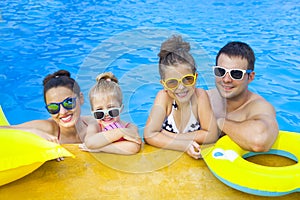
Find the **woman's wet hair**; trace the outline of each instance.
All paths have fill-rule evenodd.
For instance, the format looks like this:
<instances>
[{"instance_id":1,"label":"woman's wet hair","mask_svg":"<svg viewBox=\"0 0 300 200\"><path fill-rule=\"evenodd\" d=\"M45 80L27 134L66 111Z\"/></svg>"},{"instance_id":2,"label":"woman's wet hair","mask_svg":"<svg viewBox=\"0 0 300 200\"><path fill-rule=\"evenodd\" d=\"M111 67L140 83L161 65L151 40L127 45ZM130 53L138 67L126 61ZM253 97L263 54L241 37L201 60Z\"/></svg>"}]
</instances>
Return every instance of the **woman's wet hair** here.
<instances>
[{"instance_id":1,"label":"woman's wet hair","mask_svg":"<svg viewBox=\"0 0 300 200\"><path fill-rule=\"evenodd\" d=\"M179 65L186 65L191 67L193 73L197 72L196 71L196 66L195 61L192 55L189 53L190 49L190 44L187 42L183 41L182 37L179 35L173 35L173 36L164 42L162 43L160 51L158 55L159 57L159 72L162 79L164 79L165 73L166 68L169 66L173 66L175 67Z\"/></svg>"},{"instance_id":2,"label":"woman's wet hair","mask_svg":"<svg viewBox=\"0 0 300 200\"><path fill-rule=\"evenodd\" d=\"M58 71L53 73L46 76L43 81L44 91L44 99L46 103L46 93L49 89L59 87L65 87L71 90L72 91L79 97L81 92L80 88L78 84L71 76L70 72L69 72L65 70L60 70Z\"/></svg>"},{"instance_id":3,"label":"woman's wet hair","mask_svg":"<svg viewBox=\"0 0 300 200\"><path fill-rule=\"evenodd\" d=\"M119 82L117 78L113 73L109 72L105 72L98 75L96 79L97 83L92 87L89 93L90 104L93 110L93 98L97 98L98 95L112 95L114 99L115 97L121 106L123 99L123 97L121 89L119 85Z\"/></svg>"}]
</instances>

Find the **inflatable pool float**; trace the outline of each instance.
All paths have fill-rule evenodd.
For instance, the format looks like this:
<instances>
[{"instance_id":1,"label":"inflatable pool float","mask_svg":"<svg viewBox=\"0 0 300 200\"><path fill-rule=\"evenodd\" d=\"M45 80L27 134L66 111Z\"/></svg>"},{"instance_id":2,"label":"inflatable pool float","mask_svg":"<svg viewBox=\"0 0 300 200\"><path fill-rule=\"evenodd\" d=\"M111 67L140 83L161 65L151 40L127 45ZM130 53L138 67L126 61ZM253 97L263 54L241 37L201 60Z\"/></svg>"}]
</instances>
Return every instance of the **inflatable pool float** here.
<instances>
[{"instance_id":1,"label":"inflatable pool float","mask_svg":"<svg viewBox=\"0 0 300 200\"><path fill-rule=\"evenodd\" d=\"M248 193L261 196L279 196L300 191L300 165L299 161L300 155L300 134L294 132L280 131L277 139L272 147L268 152L256 153L243 150L227 136L222 137L214 146L203 150L203 156L204 160L213 174L221 181L227 185L235 189ZM259 154L272 154L286 157L296 162L296 164L287 166L277 167L267 166L256 164L246 160L246 158L254 156Z\"/></svg>"},{"instance_id":2,"label":"inflatable pool float","mask_svg":"<svg viewBox=\"0 0 300 200\"><path fill-rule=\"evenodd\" d=\"M0 186L11 182L21 178L39 168L44 162L61 157L73 157L73 155L65 149L58 144L50 142L38 136L31 133L19 130L11 129L0 129L0 156L1 160L0 165ZM7 120L0 106L0 126L9 125Z\"/></svg>"}]
</instances>

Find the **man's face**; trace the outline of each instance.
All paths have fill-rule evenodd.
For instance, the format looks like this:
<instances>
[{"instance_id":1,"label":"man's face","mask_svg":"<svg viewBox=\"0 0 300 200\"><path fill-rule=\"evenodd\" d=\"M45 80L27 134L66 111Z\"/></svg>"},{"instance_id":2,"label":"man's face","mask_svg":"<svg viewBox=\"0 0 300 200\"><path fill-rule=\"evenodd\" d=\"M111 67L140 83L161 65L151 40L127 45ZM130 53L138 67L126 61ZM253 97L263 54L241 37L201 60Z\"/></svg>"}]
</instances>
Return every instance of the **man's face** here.
<instances>
[{"instance_id":1,"label":"man's face","mask_svg":"<svg viewBox=\"0 0 300 200\"><path fill-rule=\"evenodd\" d=\"M231 72L227 71L223 77L219 77L215 76L215 83L218 90L221 96L227 99L233 99L238 98L247 91L249 82L248 80L249 76L248 74L244 74L244 76L239 80L233 79L230 75ZM221 54L218 59L217 61L217 65L224 68L226 70L237 69L246 70L248 65L248 63L246 59L242 59L241 57L229 57L229 56L225 54Z\"/></svg>"}]
</instances>

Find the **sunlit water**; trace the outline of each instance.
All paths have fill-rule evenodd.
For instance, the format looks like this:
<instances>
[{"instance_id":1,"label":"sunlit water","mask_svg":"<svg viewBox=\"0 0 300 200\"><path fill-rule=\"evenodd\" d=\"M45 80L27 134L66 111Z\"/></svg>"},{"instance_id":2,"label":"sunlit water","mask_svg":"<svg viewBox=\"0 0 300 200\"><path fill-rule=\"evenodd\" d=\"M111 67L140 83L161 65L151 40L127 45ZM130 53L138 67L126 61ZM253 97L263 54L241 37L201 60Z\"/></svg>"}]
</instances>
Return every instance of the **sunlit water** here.
<instances>
[{"instance_id":1,"label":"sunlit water","mask_svg":"<svg viewBox=\"0 0 300 200\"><path fill-rule=\"evenodd\" d=\"M55 0L33 1L19 1L5 0L0 2L0 102L11 125L34 119L48 118L49 116L44 107L42 88L42 81L45 75L61 69L68 69L80 84L85 95L85 103L83 107L83 115L90 115L90 109L87 95L90 87L95 83L95 76L104 71L112 71L120 80L124 96L125 111L123 115L124 119L132 121L139 126L141 134L157 91L163 87L159 84L158 61L157 55L161 43L173 34L180 34L191 43L191 53L195 56L199 75L198 86L206 89L214 87L211 67L214 63L216 54L220 48L230 41L236 40L243 41L251 45L256 54L256 80L249 85L251 90L260 94L275 106L280 129L299 132L300 118L300 92L299 88L300 80L300 6L298 0L288 1L281 0L275 1L256 1L252 0L242 1L171 1L94 1L90 0L82 1L61 1Z\"/></svg>"}]
</instances>

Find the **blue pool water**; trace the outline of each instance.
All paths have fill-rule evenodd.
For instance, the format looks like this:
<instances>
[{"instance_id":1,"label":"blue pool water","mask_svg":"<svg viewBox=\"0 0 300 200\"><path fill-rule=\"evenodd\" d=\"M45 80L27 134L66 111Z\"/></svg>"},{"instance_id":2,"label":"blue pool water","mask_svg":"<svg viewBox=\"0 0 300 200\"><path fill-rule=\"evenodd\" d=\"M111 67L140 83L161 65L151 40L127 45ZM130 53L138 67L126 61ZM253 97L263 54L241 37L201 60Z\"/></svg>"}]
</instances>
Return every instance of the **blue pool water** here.
<instances>
[{"instance_id":1,"label":"blue pool water","mask_svg":"<svg viewBox=\"0 0 300 200\"><path fill-rule=\"evenodd\" d=\"M112 71L120 80L125 98L125 112L122 116L136 123L142 131L156 93L160 88L157 64L157 55L161 42L173 34L180 34L191 43L192 53L196 59L199 75L198 86L206 89L214 87L213 79L210 66L214 65L214 59L219 49L229 41L237 40L249 43L256 53L256 80L249 85L251 90L260 94L275 106L280 129L299 132L300 120L300 86L300 6L297 0L264 0L260 1L252 0L241 1L215 0L210 1L198 0L177 1L173 0L162 1L158 0L121 1L117 0L98 1L94 0L42 0L5 0L0 2L0 102L11 124L15 124L30 120L50 117L44 108L42 92L42 81L44 76L59 69L68 69L80 84L87 100L83 107L83 114L89 115L89 104L87 96L89 88L94 84L95 76L104 71Z\"/></svg>"}]
</instances>

